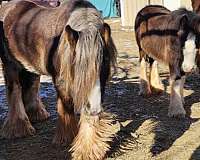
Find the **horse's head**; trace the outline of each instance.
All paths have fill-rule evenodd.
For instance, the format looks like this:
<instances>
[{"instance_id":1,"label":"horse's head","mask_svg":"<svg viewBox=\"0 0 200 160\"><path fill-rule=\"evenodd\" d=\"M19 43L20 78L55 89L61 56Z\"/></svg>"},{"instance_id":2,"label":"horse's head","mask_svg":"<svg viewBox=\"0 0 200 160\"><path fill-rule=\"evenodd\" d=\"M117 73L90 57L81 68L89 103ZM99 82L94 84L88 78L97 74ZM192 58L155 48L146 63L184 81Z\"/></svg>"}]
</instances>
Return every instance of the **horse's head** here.
<instances>
[{"instance_id":1,"label":"horse's head","mask_svg":"<svg viewBox=\"0 0 200 160\"><path fill-rule=\"evenodd\" d=\"M115 57L116 49L112 41L110 28L108 24L104 24L101 29L93 28L77 31L73 29L68 25L66 26L64 31L61 36L58 54L60 55L60 71L63 75L67 91L73 99L75 110L77 113L84 109L86 111L91 115L95 115L101 112L102 109L101 106L105 86L110 74L110 70L111 64L115 62Z\"/></svg>"},{"instance_id":2,"label":"horse's head","mask_svg":"<svg viewBox=\"0 0 200 160\"><path fill-rule=\"evenodd\" d=\"M185 40L185 44L183 50L183 57L184 57L183 59L182 68L184 72L188 73L193 72L197 72L196 55L197 57L197 49L195 41L196 41L196 37L193 33L189 33L189 34L186 41Z\"/></svg>"},{"instance_id":3,"label":"horse's head","mask_svg":"<svg viewBox=\"0 0 200 160\"><path fill-rule=\"evenodd\" d=\"M178 11L180 15L177 16L178 21L180 22L179 27L180 30L179 30L178 34L180 37L183 48L182 49L183 56L182 69L185 73L197 72L197 60L196 62L197 54L197 49L198 47L196 41L197 43L197 36L195 32L192 31L194 30L189 27L190 23L190 15L187 13L189 13L186 9L182 8L184 9L179 9Z\"/></svg>"}]
</instances>

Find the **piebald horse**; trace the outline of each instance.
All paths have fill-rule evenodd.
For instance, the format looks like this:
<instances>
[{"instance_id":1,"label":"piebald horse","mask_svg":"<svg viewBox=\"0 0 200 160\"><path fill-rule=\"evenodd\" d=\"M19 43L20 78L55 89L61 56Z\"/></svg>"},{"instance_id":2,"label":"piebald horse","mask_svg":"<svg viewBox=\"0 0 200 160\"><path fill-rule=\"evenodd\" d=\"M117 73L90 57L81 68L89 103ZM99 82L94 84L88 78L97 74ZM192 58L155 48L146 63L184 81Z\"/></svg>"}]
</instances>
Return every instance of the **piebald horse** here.
<instances>
[{"instance_id":1,"label":"piebald horse","mask_svg":"<svg viewBox=\"0 0 200 160\"><path fill-rule=\"evenodd\" d=\"M55 8L47 8L30 1L18 0L7 2L0 10L0 56L2 60L5 80L7 88L7 98L9 106L8 114L2 128L2 135L7 138L21 137L34 134L35 130L29 121L39 121L47 119L49 115L44 106L38 94L40 79L40 75L51 75L57 92L57 100L58 122L55 136L53 140L54 143L65 143L72 144L71 150L73 159L78 160L103 159L109 147L107 142L111 140L112 134L110 129L112 120L109 115L103 112L102 104L106 82L110 75L110 68L115 65L116 59L116 49L111 36L111 30L108 24L104 23L103 19L98 11L90 2L83 0L70 0Z\"/></svg>"}]
</instances>

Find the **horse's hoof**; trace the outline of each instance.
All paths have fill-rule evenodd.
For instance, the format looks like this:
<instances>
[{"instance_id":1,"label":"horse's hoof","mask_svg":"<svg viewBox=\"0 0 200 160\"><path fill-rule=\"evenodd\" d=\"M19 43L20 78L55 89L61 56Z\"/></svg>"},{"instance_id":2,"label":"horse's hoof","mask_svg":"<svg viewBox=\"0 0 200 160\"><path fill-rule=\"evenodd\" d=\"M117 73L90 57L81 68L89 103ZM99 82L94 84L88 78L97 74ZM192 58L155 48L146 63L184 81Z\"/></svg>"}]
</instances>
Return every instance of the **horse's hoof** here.
<instances>
[{"instance_id":1,"label":"horse's hoof","mask_svg":"<svg viewBox=\"0 0 200 160\"><path fill-rule=\"evenodd\" d=\"M63 115L65 116L61 118L60 116L58 119L58 121L55 135L52 142L54 145L58 145L59 146L63 144L65 144L70 145L74 139L75 135L76 136L78 132L78 123L74 115L73 115L65 114L67 115Z\"/></svg>"},{"instance_id":2,"label":"horse's hoof","mask_svg":"<svg viewBox=\"0 0 200 160\"><path fill-rule=\"evenodd\" d=\"M1 133L2 137L10 139L15 138L23 137L33 135L35 134L35 130L28 119L23 119L25 120L19 119L15 120L6 120L3 125Z\"/></svg>"},{"instance_id":3,"label":"horse's hoof","mask_svg":"<svg viewBox=\"0 0 200 160\"><path fill-rule=\"evenodd\" d=\"M112 131L112 118L111 116L106 114L107 113L102 113L102 115L98 116L89 116L82 113L81 115L80 122L80 128L78 134L74 140L72 147L69 152L72 152L72 159L75 160L103 160L105 157L106 152L110 149L109 143L111 142L114 134Z\"/></svg>"},{"instance_id":4,"label":"horse's hoof","mask_svg":"<svg viewBox=\"0 0 200 160\"><path fill-rule=\"evenodd\" d=\"M152 92L150 91L139 91L138 95L146 98L150 97L152 94Z\"/></svg>"},{"instance_id":5,"label":"horse's hoof","mask_svg":"<svg viewBox=\"0 0 200 160\"><path fill-rule=\"evenodd\" d=\"M163 89L157 88L152 88L152 93L155 95L159 95L163 93L165 91Z\"/></svg>"},{"instance_id":6,"label":"horse's hoof","mask_svg":"<svg viewBox=\"0 0 200 160\"><path fill-rule=\"evenodd\" d=\"M73 142L74 136L70 137L68 134L64 135L63 135L56 133L54 136L53 141L52 139L52 144L56 146L60 146L65 145L66 146L67 145L68 146Z\"/></svg>"},{"instance_id":7,"label":"horse's hoof","mask_svg":"<svg viewBox=\"0 0 200 160\"><path fill-rule=\"evenodd\" d=\"M47 112L44 106L40 106L42 107L38 107L36 110L28 111L28 115L30 120L32 121L30 122L34 122L43 121L49 118L50 117L50 113Z\"/></svg>"},{"instance_id":8,"label":"horse's hoof","mask_svg":"<svg viewBox=\"0 0 200 160\"><path fill-rule=\"evenodd\" d=\"M63 125L63 129L62 131L58 130L56 132L53 139L52 144L58 146L65 145L65 146L67 145L68 146L73 142L74 138L75 137L77 133L73 133L76 132L78 132L76 128L75 130L72 128L68 128L68 129L67 131L65 127L65 130Z\"/></svg>"},{"instance_id":9,"label":"horse's hoof","mask_svg":"<svg viewBox=\"0 0 200 160\"><path fill-rule=\"evenodd\" d=\"M169 110L168 112L168 116L172 118L185 118L186 114L185 110L183 109L179 109L181 110L173 110L175 111Z\"/></svg>"}]
</instances>

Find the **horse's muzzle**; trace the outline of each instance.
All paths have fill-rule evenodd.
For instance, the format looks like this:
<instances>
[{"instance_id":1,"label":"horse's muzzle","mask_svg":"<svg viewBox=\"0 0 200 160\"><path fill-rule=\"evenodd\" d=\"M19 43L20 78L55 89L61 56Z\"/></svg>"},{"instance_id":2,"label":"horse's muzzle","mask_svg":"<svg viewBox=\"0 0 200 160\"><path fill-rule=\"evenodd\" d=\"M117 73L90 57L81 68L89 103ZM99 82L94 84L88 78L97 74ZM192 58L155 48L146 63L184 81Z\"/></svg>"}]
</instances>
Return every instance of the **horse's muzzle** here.
<instances>
[{"instance_id":1,"label":"horse's muzzle","mask_svg":"<svg viewBox=\"0 0 200 160\"><path fill-rule=\"evenodd\" d=\"M195 74L199 73L199 67L198 69L197 65L191 66L193 67L188 67L183 65L182 67L184 68L182 68L185 73L188 74L192 74L190 73Z\"/></svg>"}]
</instances>

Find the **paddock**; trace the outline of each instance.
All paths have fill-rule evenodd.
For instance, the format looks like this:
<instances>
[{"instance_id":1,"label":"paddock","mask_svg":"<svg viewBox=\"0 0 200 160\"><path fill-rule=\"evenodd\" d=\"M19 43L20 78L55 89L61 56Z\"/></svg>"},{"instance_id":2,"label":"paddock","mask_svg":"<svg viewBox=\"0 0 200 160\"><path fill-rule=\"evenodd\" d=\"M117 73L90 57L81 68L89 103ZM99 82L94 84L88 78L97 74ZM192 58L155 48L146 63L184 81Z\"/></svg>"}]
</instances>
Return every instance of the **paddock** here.
<instances>
[{"instance_id":1,"label":"paddock","mask_svg":"<svg viewBox=\"0 0 200 160\"><path fill-rule=\"evenodd\" d=\"M117 47L119 53L117 58L118 64L117 70L118 72L111 80L106 88L105 102L104 103L106 110L114 114L115 116L115 121L112 132L116 133L116 136L111 144L111 149L109 153L107 153L107 160L136 160L143 159L147 160L156 159L168 159L166 160L177 159L185 160L192 159L200 159L200 82L200 76L196 75L192 75L187 78L184 91L187 115L185 119L178 119L168 118L167 113L169 101L169 95L168 68L163 65L159 65L160 73L164 84L166 92L146 98L138 96L139 86L139 67L138 50L133 31L125 31L120 28L120 19L111 19L106 21L111 25L113 38ZM51 114L50 118L47 121L33 124L36 130L36 134L33 136L11 140L3 139L0 135L0 160L60 160L69 159L66 155L68 151L64 146L56 146L51 143L54 136L57 116L56 109L56 93L50 78L42 76L40 93L42 100ZM0 128L1 128L7 112L8 108L5 95L6 92L1 68L0 79Z\"/></svg>"}]
</instances>

